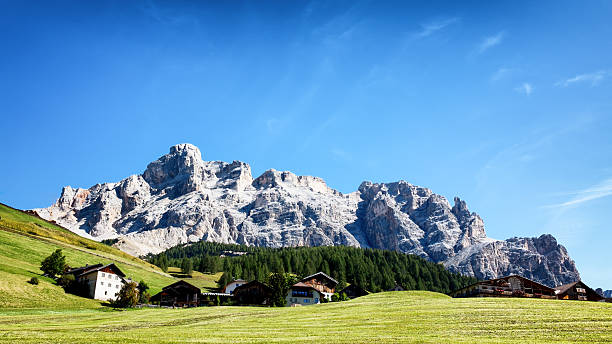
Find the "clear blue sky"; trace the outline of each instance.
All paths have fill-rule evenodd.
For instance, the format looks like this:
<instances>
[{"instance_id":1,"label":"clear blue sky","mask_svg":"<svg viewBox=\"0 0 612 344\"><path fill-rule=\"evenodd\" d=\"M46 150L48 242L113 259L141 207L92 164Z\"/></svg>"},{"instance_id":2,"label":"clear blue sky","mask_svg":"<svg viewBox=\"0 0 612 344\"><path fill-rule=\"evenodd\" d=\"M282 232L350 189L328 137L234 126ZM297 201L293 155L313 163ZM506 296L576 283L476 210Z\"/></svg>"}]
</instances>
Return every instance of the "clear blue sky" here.
<instances>
[{"instance_id":1,"label":"clear blue sky","mask_svg":"<svg viewBox=\"0 0 612 344\"><path fill-rule=\"evenodd\" d=\"M62 186L87 187L99 182L113 182L143 171L149 162L166 153L172 144L189 142L199 146L206 160L240 160L250 163L255 176L270 168L323 177L329 185L343 192L353 192L363 180L386 182L402 179L430 188L450 199L457 194L484 218L489 236L500 239L551 233L567 247L587 283L612 290L611 210L612 201L612 1L471 2L300 2L296 1L195 3L191 2L85 1L0 1L0 102L2 149L0 175L0 201L21 208L45 207L58 197Z\"/></svg>"}]
</instances>

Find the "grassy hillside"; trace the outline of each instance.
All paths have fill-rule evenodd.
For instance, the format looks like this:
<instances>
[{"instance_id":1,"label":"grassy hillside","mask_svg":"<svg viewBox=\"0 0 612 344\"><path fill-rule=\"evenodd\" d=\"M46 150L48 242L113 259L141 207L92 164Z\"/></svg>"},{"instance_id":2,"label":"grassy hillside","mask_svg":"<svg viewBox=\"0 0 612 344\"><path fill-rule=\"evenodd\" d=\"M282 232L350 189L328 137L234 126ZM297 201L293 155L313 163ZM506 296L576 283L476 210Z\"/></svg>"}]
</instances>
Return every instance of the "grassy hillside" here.
<instances>
[{"instance_id":1,"label":"grassy hillside","mask_svg":"<svg viewBox=\"0 0 612 344\"><path fill-rule=\"evenodd\" d=\"M189 283L202 289L203 292L210 291L217 288L217 282L221 277L222 273L208 274L203 273L195 271L189 276L181 273L181 269L176 267L168 267L168 273L172 276L178 279L183 280Z\"/></svg>"},{"instance_id":2,"label":"grassy hillside","mask_svg":"<svg viewBox=\"0 0 612 344\"><path fill-rule=\"evenodd\" d=\"M377 342L434 343L591 343L612 341L612 304L588 302L524 299L483 298L477 299L452 299L444 295L430 292L391 292L374 294L346 302L291 308L227 307L208 307L188 309L147 309L122 312L102 312L93 310L56 312L50 317L47 311L0 311L0 341L27 343L51 342L56 343L87 342L92 343L181 343L191 342L214 343L226 342L293 343L373 343Z\"/></svg>"},{"instance_id":3,"label":"grassy hillside","mask_svg":"<svg viewBox=\"0 0 612 344\"><path fill-rule=\"evenodd\" d=\"M71 232L33 216L0 204L0 307L30 307L35 308L56 307L60 308L89 307L100 307L100 302L67 294L50 279L42 277L39 269L41 260L58 248L62 249L68 265L73 266L101 263L115 263L130 277L136 280L145 280L151 287L151 292L156 293L164 286L176 280L172 277L163 273L159 268L111 247L81 237ZM33 276L39 277L41 284L34 286L26 282Z\"/></svg>"}]
</instances>

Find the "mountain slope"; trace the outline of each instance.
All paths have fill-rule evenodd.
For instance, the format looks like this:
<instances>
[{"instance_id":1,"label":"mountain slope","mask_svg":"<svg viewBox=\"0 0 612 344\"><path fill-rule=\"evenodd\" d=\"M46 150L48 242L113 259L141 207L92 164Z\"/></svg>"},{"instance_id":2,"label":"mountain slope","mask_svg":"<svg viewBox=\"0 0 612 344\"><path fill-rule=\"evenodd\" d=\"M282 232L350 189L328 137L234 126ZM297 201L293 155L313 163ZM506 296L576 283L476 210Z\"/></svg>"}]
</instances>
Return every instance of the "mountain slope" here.
<instances>
[{"instance_id":1,"label":"mountain slope","mask_svg":"<svg viewBox=\"0 0 612 344\"><path fill-rule=\"evenodd\" d=\"M88 264L115 262L133 280L145 280L151 287L152 292L160 291L161 287L173 282L174 278L161 272L157 267L116 249L78 236L71 232L43 220L7 206L0 203L0 307L20 308L24 307L45 308L50 307L57 308L92 307L99 306L101 302L67 294L49 278L41 276L40 262L57 248L62 248L68 265L77 266ZM32 277L39 277L40 285L32 285L26 282Z\"/></svg>"},{"instance_id":2,"label":"mountain slope","mask_svg":"<svg viewBox=\"0 0 612 344\"><path fill-rule=\"evenodd\" d=\"M143 174L131 176L117 183L98 184L88 189L65 187L56 203L48 208L34 210L39 216L55 221L77 233L97 239L120 238L117 247L134 254L156 253L178 244L202 240L272 247L342 245L388 249L418 255L429 260L445 264L450 270L473 275L479 278L491 278L519 272L546 285L558 285L579 279L579 273L566 251L551 235L534 238L514 238L502 242L486 237L484 223L478 214L469 211L465 202L455 197L453 206L443 197L426 188L415 186L404 181L389 183L364 182L354 193L343 194L329 187L319 178L269 170L253 180L248 163L238 162L203 161L199 149L191 144L180 144L170 148L170 152L149 164Z\"/></svg>"}]
</instances>

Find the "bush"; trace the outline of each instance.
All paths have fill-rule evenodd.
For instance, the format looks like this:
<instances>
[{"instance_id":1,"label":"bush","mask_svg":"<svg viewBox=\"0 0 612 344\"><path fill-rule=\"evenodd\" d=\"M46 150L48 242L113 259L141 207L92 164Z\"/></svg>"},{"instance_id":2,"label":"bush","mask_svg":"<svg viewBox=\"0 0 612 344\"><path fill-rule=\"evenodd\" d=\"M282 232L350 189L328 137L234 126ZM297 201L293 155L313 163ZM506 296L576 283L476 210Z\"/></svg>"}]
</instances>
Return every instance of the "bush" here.
<instances>
[{"instance_id":1,"label":"bush","mask_svg":"<svg viewBox=\"0 0 612 344\"><path fill-rule=\"evenodd\" d=\"M41 262L41 271L46 275L53 278L63 272L66 265L65 261L65 257L62 253L62 249L58 249L47 257Z\"/></svg>"},{"instance_id":2,"label":"bush","mask_svg":"<svg viewBox=\"0 0 612 344\"><path fill-rule=\"evenodd\" d=\"M38 285L39 283L39 281L37 277L33 277L27 282L33 285Z\"/></svg>"},{"instance_id":3,"label":"bush","mask_svg":"<svg viewBox=\"0 0 612 344\"><path fill-rule=\"evenodd\" d=\"M110 302L112 306L118 308L129 308L133 307L138 303L139 299L138 291L137 286L135 282L131 282L129 283L125 283L122 287L116 299Z\"/></svg>"}]
</instances>

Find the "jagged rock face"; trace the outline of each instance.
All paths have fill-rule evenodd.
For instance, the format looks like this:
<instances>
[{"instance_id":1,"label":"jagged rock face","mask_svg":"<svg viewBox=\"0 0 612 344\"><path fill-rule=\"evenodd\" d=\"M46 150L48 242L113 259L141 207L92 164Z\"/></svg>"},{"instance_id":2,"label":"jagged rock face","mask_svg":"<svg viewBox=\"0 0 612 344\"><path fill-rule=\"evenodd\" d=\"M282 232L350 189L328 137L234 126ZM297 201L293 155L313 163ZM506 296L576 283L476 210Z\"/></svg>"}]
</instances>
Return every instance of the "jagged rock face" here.
<instances>
[{"instance_id":1,"label":"jagged rock face","mask_svg":"<svg viewBox=\"0 0 612 344\"><path fill-rule=\"evenodd\" d=\"M39 216L54 221L81 235L99 240L110 238L120 238L116 246L132 254L156 253L175 245L202 240L273 247L300 246L343 245L394 250L417 255L443 264L452 270L482 278L491 278L517 273L551 286L579 280L578 271L564 248L550 234L536 238L516 238L500 241L487 238L483 220L475 213L469 211L466 203L456 197L452 207L446 199L426 188L415 186L403 181L388 183L363 182L354 193L343 194L328 187L322 179L308 176L297 176L293 173L269 170L253 180L249 164L241 162L204 161L198 148L189 144L180 144L170 148L170 153L149 164L143 174L131 176L117 183L98 184L88 189L65 187L56 203L49 208L35 209Z\"/></svg>"}]
</instances>

